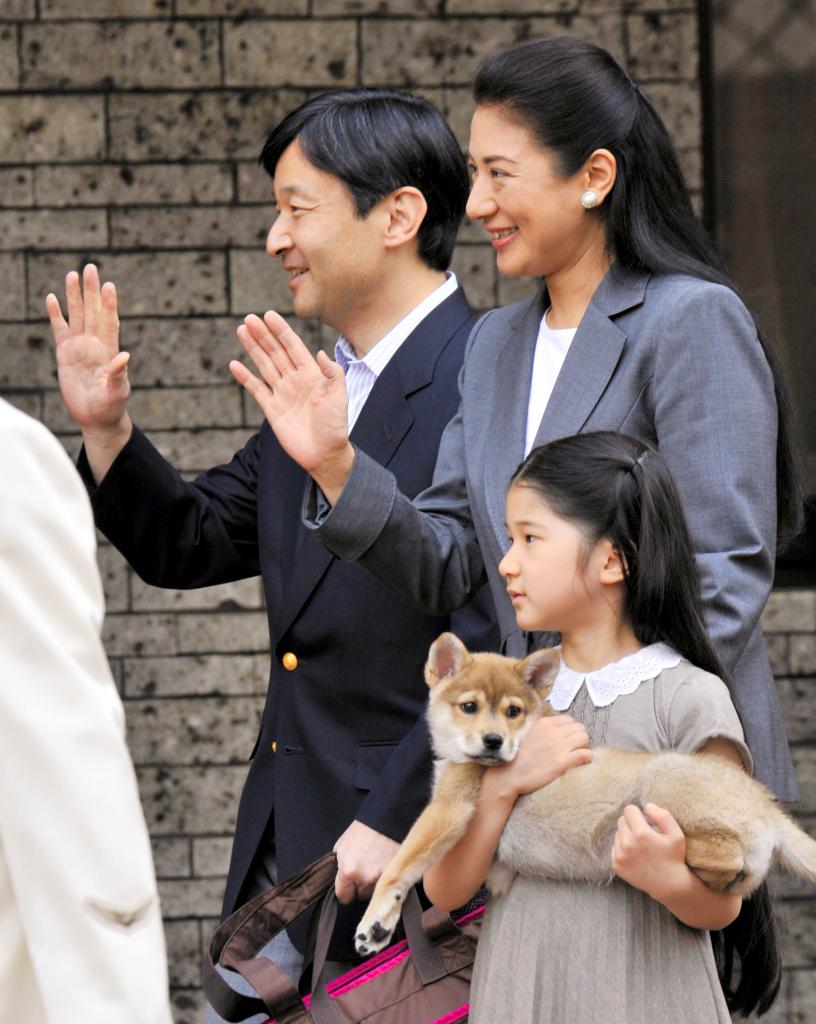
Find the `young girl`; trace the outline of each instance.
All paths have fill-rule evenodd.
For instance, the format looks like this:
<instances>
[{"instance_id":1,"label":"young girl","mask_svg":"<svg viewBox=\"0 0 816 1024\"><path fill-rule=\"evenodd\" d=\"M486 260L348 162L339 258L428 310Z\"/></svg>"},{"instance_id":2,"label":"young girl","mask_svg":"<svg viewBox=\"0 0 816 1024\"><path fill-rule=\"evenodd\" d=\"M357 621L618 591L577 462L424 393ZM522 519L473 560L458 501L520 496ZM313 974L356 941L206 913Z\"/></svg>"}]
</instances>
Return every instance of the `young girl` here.
<instances>
[{"instance_id":1,"label":"young girl","mask_svg":"<svg viewBox=\"0 0 816 1024\"><path fill-rule=\"evenodd\" d=\"M548 699L560 716L537 721L513 763L485 771L478 810L459 845L425 875L424 885L431 900L445 910L464 904L485 879L503 828L517 798L552 781L565 770L590 760L592 745L656 751L667 748L716 754L751 770L751 758L717 658L705 633L691 543L674 484L658 453L641 442L609 431L564 438L533 450L512 477L506 505L510 547L499 565L520 627L527 632L559 631L563 664ZM667 810L651 804L625 807L611 852L614 881L603 886L519 876L507 894L489 904L480 941L472 989L471 1024L596 1024L687 1024L728 1024L731 1019L708 932L730 927L741 913L740 897L712 892L686 867L684 836ZM769 1005L780 983L772 934L768 933L755 961L742 960L742 985L729 1001L734 1009ZM751 924L769 906L764 892L740 921ZM728 935L739 949L741 937Z\"/></svg>"}]
</instances>

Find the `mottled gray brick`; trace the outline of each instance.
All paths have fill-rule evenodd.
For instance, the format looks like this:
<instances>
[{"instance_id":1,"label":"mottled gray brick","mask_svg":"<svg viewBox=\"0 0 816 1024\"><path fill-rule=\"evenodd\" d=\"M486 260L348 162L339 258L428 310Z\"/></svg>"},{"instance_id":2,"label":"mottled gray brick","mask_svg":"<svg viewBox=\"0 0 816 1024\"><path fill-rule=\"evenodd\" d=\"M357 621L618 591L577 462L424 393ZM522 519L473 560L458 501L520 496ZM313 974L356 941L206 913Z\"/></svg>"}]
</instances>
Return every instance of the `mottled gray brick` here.
<instances>
[{"instance_id":1,"label":"mottled gray brick","mask_svg":"<svg viewBox=\"0 0 816 1024\"><path fill-rule=\"evenodd\" d=\"M256 17L266 15L281 16L307 15L309 0L176 0L176 10L179 15L194 15L216 16L221 15L241 17Z\"/></svg>"},{"instance_id":2,"label":"mottled gray brick","mask_svg":"<svg viewBox=\"0 0 816 1024\"><path fill-rule=\"evenodd\" d=\"M508 277L498 274L498 305L504 306L529 297L537 291L540 286L540 280L524 277Z\"/></svg>"},{"instance_id":3,"label":"mottled gray brick","mask_svg":"<svg viewBox=\"0 0 816 1024\"><path fill-rule=\"evenodd\" d=\"M769 634L765 639L770 664L774 676L783 676L793 671L790 664L789 653L789 638L783 634Z\"/></svg>"},{"instance_id":4,"label":"mottled gray brick","mask_svg":"<svg viewBox=\"0 0 816 1024\"><path fill-rule=\"evenodd\" d=\"M247 612L230 614L221 612L206 614L189 613L179 617L178 631L179 639L179 650L183 653L215 653L238 652L243 653L266 652L270 649L267 618L264 613Z\"/></svg>"},{"instance_id":5,"label":"mottled gray brick","mask_svg":"<svg viewBox=\"0 0 816 1024\"><path fill-rule=\"evenodd\" d=\"M242 764L248 760L258 733L263 700L259 697L238 697L168 698L127 701L128 745L135 762L140 765Z\"/></svg>"},{"instance_id":6,"label":"mottled gray brick","mask_svg":"<svg viewBox=\"0 0 816 1024\"><path fill-rule=\"evenodd\" d=\"M623 54L622 23L617 14L590 18L583 17L511 19L487 18L450 18L443 22L427 20L373 20L363 23L362 34L363 60L363 81L409 87L420 85L454 84L469 85L480 62L498 50L524 40L549 35L575 35L600 44L618 55Z\"/></svg>"},{"instance_id":7,"label":"mottled gray brick","mask_svg":"<svg viewBox=\"0 0 816 1024\"><path fill-rule=\"evenodd\" d=\"M83 247L97 249L106 247L108 243L107 219L104 211L46 210L27 209L0 211L0 246L5 249L43 249L56 250Z\"/></svg>"},{"instance_id":8,"label":"mottled gray brick","mask_svg":"<svg viewBox=\"0 0 816 1024\"><path fill-rule=\"evenodd\" d=\"M243 355L236 336L237 318L198 317L190 319L128 319L123 321L121 329L121 347L130 352L129 376L136 393L135 401L141 401L137 395L146 388L214 384L229 385L239 391L228 370L228 362Z\"/></svg>"},{"instance_id":9,"label":"mottled gray brick","mask_svg":"<svg viewBox=\"0 0 816 1024\"><path fill-rule=\"evenodd\" d=\"M816 629L816 591L804 590L786 590L772 591L762 617L762 628L767 633L813 633Z\"/></svg>"},{"instance_id":10,"label":"mottled gray brick","mask_svg":"<svg viewBox=\"0 0 816 1024\"><path fill-rule=\"evenodd\" d=\"M35 392L18 392L2 390L2 397L15 407L28 415L41 420L41 411L42 403L41 396Z\"/></svg>"},{"instance_id":11,"label":"mottled gray brick","mask_svg":"<svg viewBox=\"0 0 816 1024\"><path fill-rule=\"evenodd\" d=\"M157 21L119 22L107 21L31 25L23 26L21 49L21 81L26 88L133 88L212 86L220 82L219 38L217 23L202 21Z\"/></svg>"},{"instance_id":12,"label":"mottled gray brick","mask_svg":"<svg viewBox=\"0 0 816 1024\"><path fill-rule=\"evenodd\" d=\"M220 913L223 898L224 882L220 879L181 879L159 880L158 885L163 915L165 919L186 918L205 915L212 916Z\"/></svg>"},{"instance_id":13,"label":"mottled gray brick","mask_svg":"<svg viewBox=\"0 0 816 1024\"><path fill-rule=\"evenodd\" d=\"M4 285L0 289L0 319L7 320L15 320L22 319L25 314L25 276L23 255L8 253L0 253L0 279Z\"/></svg>"},{"instance_id":14,"label":"mottled gray brick","mask_svg":"<svg viewBox=\"0 0 816 1024\"><path fill-rule=\"evenodd\" d=\"M20 68L17 47L17 31L15 26L0 24L0 89L13 91L18 87Z\"/></svg>"},{"instance_id":15,"label":"mottled gray brick","mask_svg":"<svg viewBox=\"0 0 816 1024\"><path fill-rule=\"evenodd\" d=\"M801 900L786 900L783 905L786 924L786 934L784 944L784 961L786 968L807 968L812 969L816 967L816 909L816 902L811 898Z\"/></svg>"},{"instance_id":16,"label":"mottled gray brick","mask_svg":"<svg viewBox=\"0 0 816 1024\"><path fill-rule=\"evenodd\" d=\"M702 135L701 114L699 86L694 82L656 82L646 85L644 91L665 123L674 144L680 151L693 150L699 155ZM689 181L692 188L695 182Z\"/></svg>"},{"instance_id":17,"label":"mottled gray brick","mask_svg":"<svg viewBox=\"0 0 816 1024\"><path fill-rule=\"evenodd\" d=\"M340 20L323 21L311 20L259 22L251 20L224 24L224 60L226 84L230 86L307 86L328 88L355 84L357 72L356 22Z\"/></svg>"},{"instance_id":18,"label":"mottled gray brick","mask_svg":"<svg viewBox=\"0 0 816 1024\"><path fill-rule=\"evenodd\" d=\"M92 253L103 279L115 281L117 287L120 315L180 315L225 313L227 308L225 256L222 252L175 251L111 254ZM43 298L48 291L60 291L66 271L73 269L79 270L89 257L85 254L68 252L59 254L36 254L29 259L30 315L41 315Z\"/></svg>"},{"instance_id":19,"label":"mottled gray brick","mask_svg":"<svg viewBox=\"0 0 816 1024\"><path fill-rule=\"evenodd\" d=\"M816 746L794 744L791 748L796 777L800 791L800 801L796 806L797 813L804 815L816 815Z\"/></svg>"},{"instance_id":20,"label":"mottled gray brick","mask_svg":"<svg viewBox=\"0 0 816 1024\"><path fill-rule=\"evenodd\" d=\"M16 168L0 168L0 207L8 207L31 206L34 202L34 191L33 187L34 171L30 168Z\"/></svg>"},{"instance_id":21,"label":"mottled gray brick","mask_svg":"<svg viewBox=\"0 0 816 1024\"><path fill-rule=\"evenodd\" d=\"M469 144L470 126L473 113L475 107L471 90L468 86L458 86L444 87L424 87L413 90L418 94L429 100L440 110L449 124L462 149L466 152Z\"/></svg>"},{"instance_id":22,"label":"mottled gray brick","mask_svg":"<svg viewBox=\"0 0 816 1024\"><path fill-rule=\"evenodd\" d=\"M810 969L789 971L789 982L791 986L791 1015L787 1024L812 1024L816 1019L816 970ZM812 922L816 908L811 902L810 915Z\"/></svg>"},{"instance_id":23,"label":"mottled gray brick","mask_svg":"<svg viewBox=\"0 0 816 1024\"><path fill-rule=\"evenodd\" d=\"M40 0L41 16L43 20L72 19L96 19L110 17L112 13L112 0ZM117 18L170 17L172 0L119 0L114 7Z\"/></svg>"},{"instance_id":24,"label":"mottled gray brick","mask_svg":"<svg viewBox=\"0 0 816 1024\"><path fill-rule=\"evenodd\" d=\"M18 20L33 19L37 16L36 4L36 0L4 0L2 9L0 11L0 19Z\"/></svg>"},{"instance_id":25,"label":"mottled gray brick","mask_svg":"<svg viewBox=\"0 0 816 1024\"><path fill-rule=\"evenodd\" d=\"M812 677L799 677L797 678L776 678L776 686L780 700L787 739L792 742L816 741L816 720L813 714L814 705L816 701L816 680Z\"/></svg>"},{"instance_id":26,"label":"mottled gray brick","mask_svg":"<svg viewBox=\"0 0 816 1024\"><path fill-rule=\"evenodd\" d=\"M245 444L252 432L245 429L238 430L222 429L199 429L195 430L165 431L152 431L151 439L161 454L179 471L190 472L200 472L215 465L227 463L235 452Z\"/></svg>"},{"instance_id":27,"label":"mottled gray brick","mask_svg":"<svg viewBox=\"0 0 816 1024\"><path fill-rule=\"evenodd\" d=\"M34 170L34 188L38 204L50 206L125 206L129 204L146 204L150 205L230 202L233 197L232 173L228 165L216 163L193 165L143 164L87 164L75 166L40 166Z\"/></svg>"},{"instance_id":28,"label":"mottled gray brick","mask_svg":"<svg viewBox=\"0 0 816 1024\"><path fill-rule=\"evenodd\" d=\"M181 428L220 427L238 427L244 423L241 394L237 386L230 383L218 386L192 387L139 387L136 375L130 374L135 384L128 402L128 410L133 420L145 431ZM48 392L45 396L45 420L50 429L57 431L71 431L73 422L59 392ZM160 331L155 344L161 344Z\"/></svg>"},{"instance_id":29,"label":"mottled gray brick","mask_svg":"<svg viewBox=\"0 0 816 1024\"><path fill-rule=\"evenodd\" d=\"M143 248L222 248L229 245L263 250L272 215L271 207L267 206L223 206L156 208L124 208L111 212L111 245L118 249Z\"/></svg>"},{"instance_id":30,"label":"mottled gray brick","mask_svg":"<svg viewBox=\"0 0 816 1024\"><path fill-rule=\"evenodd\" d=\"M209 837L207 838L197 838L193 840L193 872L196 877L225 877L228 870L232 846L232 837Z\"/></svg>"},{"instance_id":31,"label":"mottled gray brick","mask_svg":"<svg viewBox=\"0 0 816 1024\"><path fill-rule=\"evenodd\" d=\"M450 15L477 14L504 15L515 17L527 14L533 15L554 14L576 14L580 6L578 0L447 0L446 13Z\"/></svg>"},{"instance_id":32,"label":"mottled gray brick","mask_svg":"<svg viewBox=\"0 0 816 1024\"><path fill-rule=\"evenodd\" d=\"M238 608L258 609L262 603L260 578L249 579L208 587L185 590L167 589L152 587L134 576L131 587L133 610L139 611L234 610Z\"/></svg>"},{"instance_id":33,"label":"mottled gray brick","mask_svg":"<svg viewBox=\"0 0 816 1024\"><path fill-rule=\"evenodd\" d=\"M103 100L101 96L49 96L0 96L0 163L33 163L64 160L78 160L99 159L105 154Z\"/></svg>"},{"instance_id":34,"label":"mottled gray brick","mask_svg":"<svg viewBox=\"0 0 816 1024\"><path fill-rule=\"evenodd\" d=\"M207 767L197 766L151 767L136 768L140 792L147 822L152 835L181 834L198 835L231 834L234 829L238 803L248 765Z\"/></svg>"},{"instance_id":35,"label":"mottled gray brick","mask_svg":"<svg viewBox=\"0 0 816 1024\"><path fill-rule=\"evenodd\" d=\"M170 994L171 1007L174 1024L199 1024L204 1018L207 1003L203 991L199 989L178 987L172 990ZM199 958L193 960L194 966L188 973L195 979L186 983L192 985L200 976Z\"/></svg>"},{"instance_id":36,"label":"mottled gray brick","mask_svg":"<svg viewBox=\"0 0 816 1024\"><path fill-rule=\"evenodd\" d=\"M346 15L372 15L432 16L439 11L439 0L312 0L312 12L314 17Z\"/></svg>"},{"instance_id":37,"label":"mottled gray brick","mask_svg":"<svg viewBox=\"0 0 816 1024\"><path fill-rule=\"evenodd\" d=\"M107 613L129 611L128 576L128 566L122 555L110 544L98 546L97 559L105 595L105 604Z\"/></svg>"},{"instance_id":38,"label":"mottled gray brick","mask_svg":"<svg viewBox=\"0 0 816 1024\"><path fill-rule=\"evenodd\" d=\"M464 288L471 304L475 309L482 310L493 308L496 304L496 294L497 274L493 250L483 245L476 246L466 245L455 247L452 267L460 283Z\"/></svg>"},{"instance_id":39,"label":"mottled gray brick","mask_svg":"<svg viewBox=\"0 0 816 1024\"><path fill-rule=\"evenodd\" d=\"M679 13L671 12L628 15L626 19L628 42L628 69L635 78L695 78L698 72L697 17L693 10Z\"/></svg>"},{"instance_id":40,"label":"mottled gray brick","mask_svg":"<svg viewBox=\"0 0 816 1024\"><path fill-rule=\"evenodd\" d=\"M192 857L191 840L186 837L165 836L152 838L151 843L155 870L158 878L179 877L190 877L192 873Z\"/></svg>"},{"instance_id":41,"label":"mottled gray brick","mask_svg":"<svg viewBox=\"0 0 816 1024\"><path fill-rule=\"evenodd\" d=\"M127 697L170 697L188 695L262 695L266 692L269 669L269 655L215 655L211 654L168 658L126 658L123 663L124 691Z\"/></svg>"},{"instance_id":42,"label":"mottled gray brick","mask_svg":"<svg viewBox=\"0 0 816 1024\"><path fill-rule=\"evenodd\" d=\"M789 646L789 658L790 672L795 675L816 675L816 635L810 634L794 634L786 638Z\"/></svg>"},{"instance_id":43,"label":"mottled gray brick","mask_svg":"<svg viewBox=\"0 0 816 1024\"><path fill-rule=\"evenodd\" d=\"M0 324L0 387L7 388L24 386L28 388L43 387L54 387L56 383L56 366L50 329L46 323Z\"/></svg>"},{"instance_id":44,"label":"mottled gray brick","mask_svg":"<svg viewBox=\"0 0 816 1024\"><path fill-rule=\"evenodd\" d=\"M274 218L274 206L273 181L264 169L255 161L249 162L240 162L237 167L237 184L238 200L242 203L252 203L267 204L267 221L269 226Z\"/></svg>"},{"instance_id":45,"label":"mottled gray brick","mask_svg":"<svg viewBox=\"0 0 816 1024\"><path fill-rule=\"evenodd\" d=\"M162 909L165 920L164 926L170 972L170 985L175 986L192 986L200 983L200 961L199 957L200 927L197 920L169 920L162 903Z\"/></svg>"},{"instance_id":46,"label":"mottled gray brick","mask_svg":"<svg viewBox=\"0 0 816 1024\"><path fill-rule=\"evenodd\" d=\"M301 103L306 94L301 91L267 89L144 94L113 94L110 99L111 158L118 160L192 160L257 159L268 134L283 115Z\"/></svg>"},{"instance_id":47,"label":"mottled gray brick","mask_svg":"<svg viewBox=\"0 0 816 1024\"><path fill-rule=\"evenodd\" d=\"M287 315L292 310L292 297L288 285L288 276L277 259L270 258L263 249L253 250L232 250L229 255L229 263L232 312L240 315L252 312L261 314L270 308Z\"/></svg>"},{"instance_id":48,"label":"mottled gray brick","mask_svg":"<svg viewBox=\"0 0 816 1024\"><path fill-rule=\"evenodd\" d=\"M111 614L106 617L103 629L103 642L109 656L174 654L178 650L175 617L171 615L147 614L134 615L130 614Z\"/></svg>"}]
</instances>

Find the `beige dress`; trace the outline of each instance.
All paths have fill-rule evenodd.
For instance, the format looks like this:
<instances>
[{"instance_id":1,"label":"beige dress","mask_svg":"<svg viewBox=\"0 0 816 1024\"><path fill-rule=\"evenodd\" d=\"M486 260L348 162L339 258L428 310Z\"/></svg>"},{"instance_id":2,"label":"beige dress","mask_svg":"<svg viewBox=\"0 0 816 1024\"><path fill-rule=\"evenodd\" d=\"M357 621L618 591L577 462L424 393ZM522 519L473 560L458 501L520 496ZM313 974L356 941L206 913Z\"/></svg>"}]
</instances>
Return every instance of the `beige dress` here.
<instances>
[{"instance_id":1,"label":"beige dress","mask_svg":"<svg viewBox=\"0 0 816 1024\"><path fill-rule=\"evenodd\" d=\"M506 896L489 902L480 939L471 992L470 1024L730 1024L730 1018L718 979L708 932L685 927L664 907L619 879L599 885L518 876ZM724 682L682 660L604 707L595 707L584 684L565 712L586 726L592 745L655 751L670 748L692 753L716 735L734 740L750 770L750 756L744 744L741 725Z\"/></svg>"}]
</instances>

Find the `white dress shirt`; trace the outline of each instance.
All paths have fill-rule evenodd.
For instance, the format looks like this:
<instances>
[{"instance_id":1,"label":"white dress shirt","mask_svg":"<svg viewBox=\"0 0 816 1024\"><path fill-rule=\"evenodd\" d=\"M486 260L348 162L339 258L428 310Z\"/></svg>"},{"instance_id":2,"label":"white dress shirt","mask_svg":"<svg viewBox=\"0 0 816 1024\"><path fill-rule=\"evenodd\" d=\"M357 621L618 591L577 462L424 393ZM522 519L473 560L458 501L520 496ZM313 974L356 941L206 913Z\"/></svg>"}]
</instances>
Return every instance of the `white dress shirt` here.
<instances>
[{"instance_id":1,"label":"white dress shirt","mask_svg":"<svg viewBox=\"0 0 816 1024\"><path fill-rule=\"evenodd\" d=\"M551 329L547 323L548 309L541 320L535 351L528 408L526 431L525 456L530 452L548 402L573 339L577 328Z\"/></svg>"},{"instance_id":2,"label":"white dress shirt","mask_svg":"<svg viewBox=\"0 0 816 1024\"><path fill-rule=\"evenodd\" d=\"M350 433L377 379L400 347L421 322L439 305L457 290L458 284L455 274L449 271L446 281L436 289L399 322L361 358L357 358L349 341L342 334L335 345L335 359L345 371L348 397L348 429Z\"/></svg>"}]
</instances>

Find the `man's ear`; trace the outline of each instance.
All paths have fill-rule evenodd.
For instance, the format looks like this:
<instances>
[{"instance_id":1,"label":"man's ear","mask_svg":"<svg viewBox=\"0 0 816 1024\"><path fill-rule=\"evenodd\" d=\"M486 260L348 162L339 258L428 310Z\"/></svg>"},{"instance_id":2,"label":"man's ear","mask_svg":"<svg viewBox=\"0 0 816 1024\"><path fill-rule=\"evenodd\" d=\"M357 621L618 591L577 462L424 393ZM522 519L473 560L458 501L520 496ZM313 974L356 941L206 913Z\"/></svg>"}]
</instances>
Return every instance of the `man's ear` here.
<instances>
[{"instance_id":1,"label":"man's ear","mask_svg":"<svg viewBox=\"0 0 816 1024\"><path fill-rule=\"evenodd\" d=\"M561 661L559 652L553 648L541 648L527 656L524 660L518 663L517 669L526 683L534 689L542 700L548 695L559 669Z\"/></svg>"},{"instance_id":2,"label":"man's ear","mask_svg":"<svg viewBox=\"0 0 816 1024\"><path fill-rule=\"evenodd\" d=\"M397 248L415 238L427 213L427 202L421 191L411 186L404 186L394 191L382 201L387 204L388 219L385 238L385 247L391 249Z\"/></svg>"},{"instance_id":3,"label":"man's ear","mask_svg":"<svg viewBox=\"0 0 816 1024\"><path fill-rule=\"evenodd\" d=\"M431 689L442 680L457 673L469 661L471 657L462 641L452 633L444 632L431 645L428 658L425 667L425 680Z\"/></svg>"}]
</instances>

